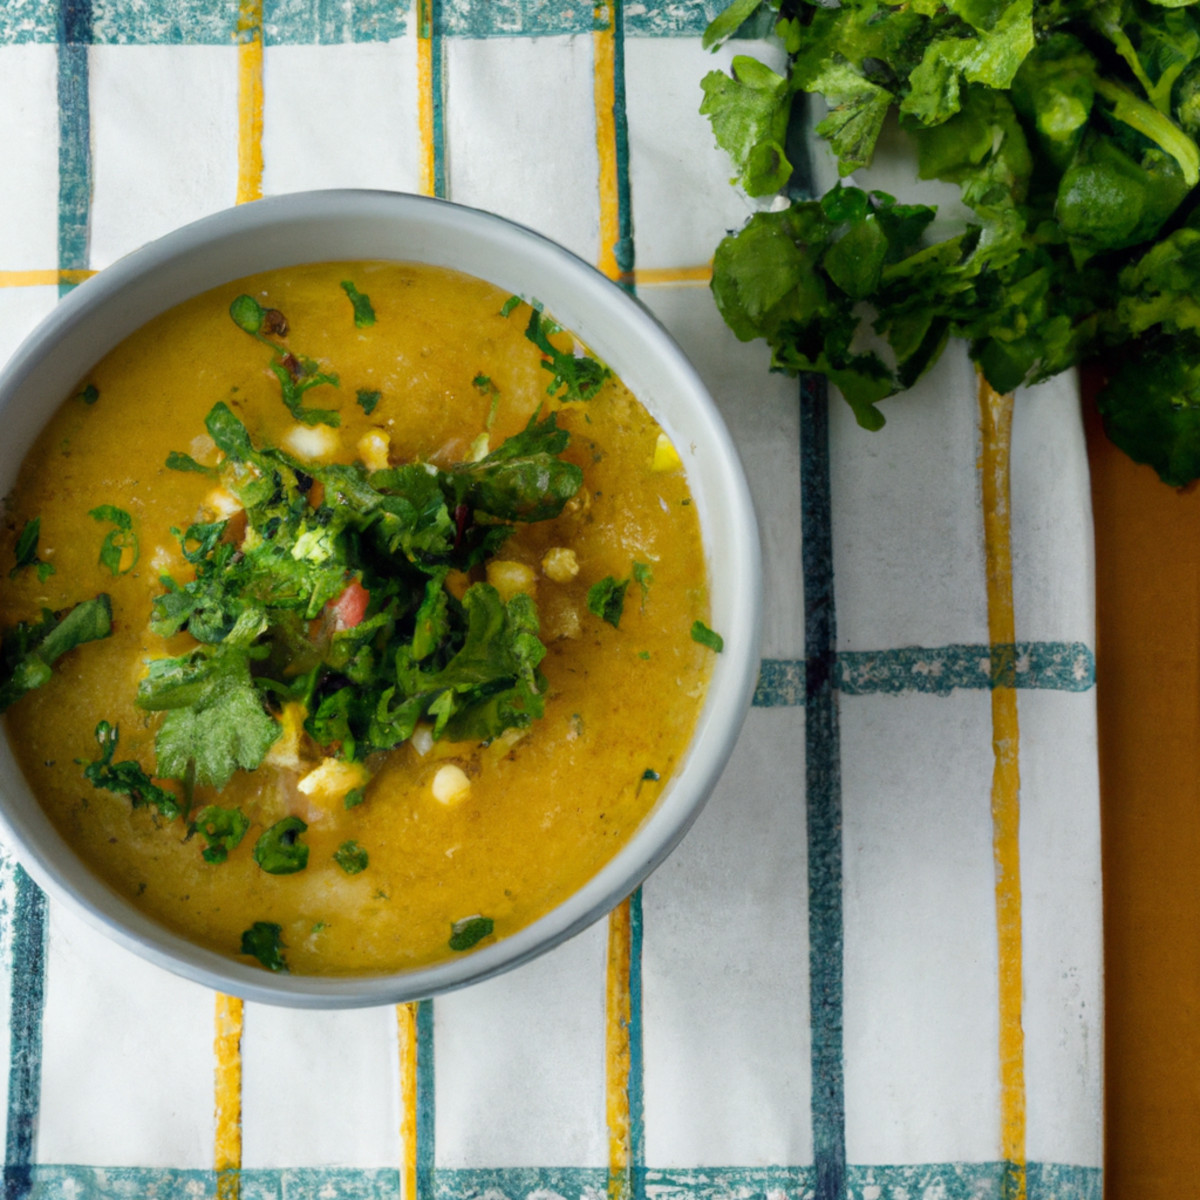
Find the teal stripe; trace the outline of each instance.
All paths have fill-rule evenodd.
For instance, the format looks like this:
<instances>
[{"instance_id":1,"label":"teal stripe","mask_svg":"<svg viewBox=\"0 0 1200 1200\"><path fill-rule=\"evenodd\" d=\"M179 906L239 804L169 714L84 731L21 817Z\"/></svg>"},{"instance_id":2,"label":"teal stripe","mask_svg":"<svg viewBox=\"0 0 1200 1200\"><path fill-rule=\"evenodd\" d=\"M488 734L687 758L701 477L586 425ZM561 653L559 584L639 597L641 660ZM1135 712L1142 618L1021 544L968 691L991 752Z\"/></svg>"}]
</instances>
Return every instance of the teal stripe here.
<instances>
[{"instance_id":1,"label":"teal stripe","mask_svg":"<svg viewBox=\"0 0 1200 1200\"><path fill-rule=\"evenodd\" d=\"M101 45L228 45L238 20L239 0L95 0L94 42ZM266 45L306 45L360 42L385 42L404 36L412 21L414 0L264 0L264 32ZM447 0L444 30L450 36L477 38L586 34L592 29L592 0ZM724 8L727 0L648 0L628 5L626 33L635 37L698 37L712 18ZM55 42L58 4L54 0L4 0L0 5L0 45ZM763 14L739 31L739 37L763 36L768 30L770 14Z\"/></svg>"},{"instance_id":2,"label":"teal stripe","mask_svg":"<svg viewBox=\"0 0 1200 1200\"><path fill-rule=\"evenodd\" d=\"M418 1002L416 1023L417 1029L416 1172L417 1200L432 1200L435 1190L435 1082L434 1059L434 1001L426 999Z\"/></svg>"},{"instance_id":3,"label":"teal stripe","mask_svg":"<svg viewBox=\"0 0 1200 1200\"><path fill-rule=\"evenodd\" d=\"M238 0L95 0L92 41L99 45L232 45L239 14ZM315 44L389 41L403 36L409 26L412 0L264 0L264 33L266 44ZM0 45L55 42L58 6L53 0L4 0L0 5Z\"/></svg>"},{"instance_id":4,"label":"teal stripe","mask_svg":"<svg viewBox=\"0 0 1200 1200\"><path fill-rule=\"evenodd\" d=\"M446 168L447 159L445 129L445 61L443 0L428 0L430 25L429 31L431 55L432 124L434 179L434 196L444 199L449 198Z\"/></svg>"},{"instance_id":5,"label":"teal stripe","mask_svg":"<svg viewBox=\"0 0 1200 1200\"><path fill-rule=\"evenodd\" d=\"M57 92L59 124L58 264L61 269L85 269L89 265L90 219L92 180L88 47L92 37L92 12L90 0L62 0L57 23ZM65 294L73 285L60 285L60 294Z\"/></svg>"},{"instance_id":6,"label":"teal stripe","mask_svg":"<svg viewBox=\"0 0 1200 1200\"><path fill-rule=\"evenodd\" d=\"M85 1197L89 1200L189 1200L214 1193L217 1178L211 1170L43 1165L34 1166L31 1177L40 1195ZM750 1200L768 1195L786 1200L801 1200L812 1195L814 1176L812 1167L772 1166L645 1170L645 1190L659 1200ZM977 1200L998 1195L1003 1163L951 1163L897 1166L848 1166L845 1200L862 1200L871 1195L887 1200L906 1195L941 1200ZM435 1200L478 1200L489 1195L507 1200L530 1200L548 1193L563 1200L593 1200L605 1194L605 1168L550 1168L442 1169L437 1172ZM400 1182L396 1168L290 1168L243 1170L240 1177L241 1200L395 1200ZM1028 1200L1102 1200L1103 1178L1101 1169L1035 1162L1028 1165Z\"/></svg>"},{"instance_id":7,"label":"teal stripe","mask_svg":"<svg viewBox=\"0 0 1200 1200\"><path fill-rule=\"evenodd\" d=\"M931 694L945 697L958 689L975 690L1005 686L1026 689L1084 692L1095 686L1095 658L1089 647L1079 642L1022 642L1012 645L953 644L941 647L911 647L892 650L839 652L834 667L836 685L843 695L902 694ZM791 707L804 705L806 665L803 659L763 659L753 703L756 707Z\"/></svg>"},{"instance_id":8,"label":"teal stripe","mask_svg":"<svg viewBox=\"0 0 1200 1200\"><path fill-rule=\"evenodd\" d=\"M20 866L13 869L14 895L9 938L11 947L10 1050L6 1120L6 1146L4 1172L5 1200L22 1200L31 1192L41 1094L41 1070L48 912L46 897Z\"/></svg>"}]
</instances>

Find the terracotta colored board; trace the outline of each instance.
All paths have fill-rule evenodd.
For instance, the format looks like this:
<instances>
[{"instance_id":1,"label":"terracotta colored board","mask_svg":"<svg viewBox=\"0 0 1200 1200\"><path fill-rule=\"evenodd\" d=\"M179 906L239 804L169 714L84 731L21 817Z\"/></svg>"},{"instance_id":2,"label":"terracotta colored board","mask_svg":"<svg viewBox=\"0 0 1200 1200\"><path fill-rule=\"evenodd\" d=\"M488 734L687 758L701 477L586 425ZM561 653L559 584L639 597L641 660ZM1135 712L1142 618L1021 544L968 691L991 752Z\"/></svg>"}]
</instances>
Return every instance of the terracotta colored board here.
<instances>
[{"instance_id":1,"label":"terracotta colored board","mask_svg":"<svg viewBox=\"0 0 1200 1200\"><path fill-rule=\"evenodd\" d=\"M1162 484L1150 468L1132 463L1105 440L1097 417L1087 404L1097 555L1097 658L1105 912L1106 1000L1106 1200L1164 1200L1192 1193L1200 1170L1200 922L1200 599L1200 490L1177 491Z\"/></svg>"}]
</instances>

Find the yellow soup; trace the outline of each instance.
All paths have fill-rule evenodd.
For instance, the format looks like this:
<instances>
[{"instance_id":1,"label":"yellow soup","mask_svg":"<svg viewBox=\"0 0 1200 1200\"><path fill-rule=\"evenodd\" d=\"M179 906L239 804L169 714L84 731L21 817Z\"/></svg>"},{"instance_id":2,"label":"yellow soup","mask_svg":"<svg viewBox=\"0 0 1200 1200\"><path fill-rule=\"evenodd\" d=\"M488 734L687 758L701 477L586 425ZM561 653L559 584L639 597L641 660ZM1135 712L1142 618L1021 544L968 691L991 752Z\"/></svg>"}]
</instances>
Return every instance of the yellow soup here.
<instances>
[{"instance_id":1,"label":"yellow soup","mask_svg":"<svg viewBox=\"0 0 1200 1200\"><path fill-rule=\"evenodd\" d=\"M115 348L65 401L28 456L4 514L0 624L8 634L9 737L32 787L61 833L105 880L146 913L201 944L279 970L307 973L383 972L431 963L511 933L544 914L591 878L634 833L685 751L703 696L713 653L699 527L679 458L649 414L613 375L539 310L460 273L403 263L309 265L247 278L178 306ZM77 618L111 608L111 630L54 656L52 676L34 688L40 635L80 602Z\"/></svg>"}]
</instances>

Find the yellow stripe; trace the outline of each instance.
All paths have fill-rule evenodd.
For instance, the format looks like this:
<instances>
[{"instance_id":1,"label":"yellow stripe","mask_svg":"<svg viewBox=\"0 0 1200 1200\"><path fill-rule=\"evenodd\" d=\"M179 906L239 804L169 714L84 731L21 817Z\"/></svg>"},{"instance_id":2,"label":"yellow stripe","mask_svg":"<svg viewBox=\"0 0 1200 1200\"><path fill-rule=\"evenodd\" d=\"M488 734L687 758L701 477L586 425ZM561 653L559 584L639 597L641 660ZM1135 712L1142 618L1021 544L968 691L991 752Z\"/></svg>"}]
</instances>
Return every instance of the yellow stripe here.
<instances>
[{"instance_id":1,"label":"yellow stripe","mask_svg":"<svg viewBox=\"0 0 1200 1200\"><path fill-rule=\"evenodd\" d=\"M630 986L632 929L630 900L626 899L609 916L606 985L606 1116L609 1144L608 1200L627 1200L631 1194L632 1130L629 1097L631 1062L630 1029L632 1014Z\"/></svg>"},{"instance_id":2,"label":"yellow stripe","mask_svg":"<svg viewBox=\"0 0 1200 1200\"><path fill-rule=\"evenodd\" d=\"M244 1010L242 999L217 993L215 1012L215 1121L214 1164L218 1185L217 1200L238 1200L240 1188L239 1176L242 1154L242 1075L241 1042L243 1031Z\"/></svg>"},{"instance_id":3,"label":"yellow stripe","mask_svg":"<svg viewBox=\"0 0 1200 1200\"><path fill-rule=\"evenodd\" d=\"M609 916L606 979L606 1116L609 1145L608 1200L627 1200L631 1193L632 1129L629 1096L631 1061L630 1030L632 1007L630 988L632 956L632 928L630 900L626 899ZM613 0L598 0L594 8L593 56L594 60L593 88L598 162L599 230L600 243L597 266L611 280L621 277L615 250L620 236L615 113L615 40Z\"/></svg>"},{"instance_id":4,"label":"yellow stripe","mask_svg":"<svg viewBox=\"0 0 1200 1200\"><path fill-rule=\"evenodd\" d=\"M240 0L237 31L238 37L238 174L236 199L238 203L261 199L263 192L263 71L262 0Z\"/></svg>"},{"instance_id":5,"label":"yellow stripe","mask_svg":"<svg viewBox=\"0 0 1200 1200\"><path fill-rule=\"evenodd\" d=\"M601 0L595 5L593 38L594 68L593 86L596 127L596 141L599 166L599 252L597 267L610 279L618 279L620 274L616 256L616 246L620 236L617 170L614 55L615 43L613 0Z\"/></svg>"},{"instance_id":6,"label":"yellow stripe","mask_svg":"<svg viewBox=\"0 0 1200 1200\"><path fill-rule=\"evenodd\" d=\"M96 271L88 269L49 269L51 270L0 271L0 287L56 286L61 283L78 284L94 275Z\"/></svg>"},{"instance_id":7,"label":"yellow stripe","mask_svg":"<svg viewBox=\"0 0 1200 1200\"><path fill-rule=\"evenodd\" d=\"M420 150L419 177L419 190L422 195L435 196L435 160L432 27L431 0L417 0L417 51L418 127Z\"/></svg>"},{"instance_id":8,"label":"yellow stripe","mask_svg":"<svg viewBox=\"0 0 1200 1200\"><path fill-rule=\"evenodd\" d=\"M1012 686L994 686L991 695L994 764L992 788L992 808L999 970L999 1056L1001 1093L1002 1157L1010 1166L1004 1189L1004 1200L1026 1200L1026 1106L1022 1009L1022 926L1019 842L1020 810L1019 741L1017 694ZM980 375L979 394L982 434L982 489L986 555L989 640L995 646L1012 647L1016 642L1012 579L1010 486L1010 457L1013 408L1013 395L998 395Z\"/></svg>"},{"instance_id":9,"label":"yellow stripe","mask_svg":"<svg viewBox=\"0 0 1200 1200\"><path fill-rule=\"evenodd\" d=\"M244 1026L244 1007L241 999L218 993L215 1000L215 1109L214 1168L217 1174L217 1200L239 1200L242 1157L242 1068L241 1045ZM236 199L239 204L262 197L263 69L262 23L262 0L240 0L237 29L238 43L238 174Z\"/></svg>"},{"instance_id":10,"label":"yellow stripe","mask_svg":"<svg viewBox=\"0 0 1200 1200\"><path fill-rule=\"evenodd\" d=\"M400 1131L402 1160L400 1175L400 1200L417 1200L417 1091L418 1063L417 1006L416 1002L396 1005L400 1075Z\"/></svg>"},{"instance_id":11,"label":"yellow stripe","mask_svg":"<svg viewBox=\"0 0 1200 1200\"><path fill-rule=\"evenodd\" d=\"M678 267L654 268L634 268L633 279L637 286L657 286L677 284L708 286L712 278L712 263L702 265Z\"/></svg>"}]
</instances>

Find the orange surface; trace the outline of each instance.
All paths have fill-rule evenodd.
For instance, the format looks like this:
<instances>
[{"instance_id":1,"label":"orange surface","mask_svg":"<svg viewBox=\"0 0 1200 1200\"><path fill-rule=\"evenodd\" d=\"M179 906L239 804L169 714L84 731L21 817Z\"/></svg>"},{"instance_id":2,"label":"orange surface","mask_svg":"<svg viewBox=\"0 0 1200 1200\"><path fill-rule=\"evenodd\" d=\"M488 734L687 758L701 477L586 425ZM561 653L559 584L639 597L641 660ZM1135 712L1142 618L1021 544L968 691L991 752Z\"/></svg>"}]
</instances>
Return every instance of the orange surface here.
<instances>
[{"instance_id":1,"label":"orange surface","mask_svg":"<svg viewBox=\"0 0 1200 1200\"><path fill-rule=\"evenodd\" d=\"M1176 491L1161 484L1151 469L1133 464L1107 443L1088 405L1089 441L1096 531L1098 623L1097 655L1105 914L1106 1010L1106 1200L1166 1200L1195 1194L1200 1170L1200 845L1200 503L1200 490Z\"/></svg>"}]
</instances>

